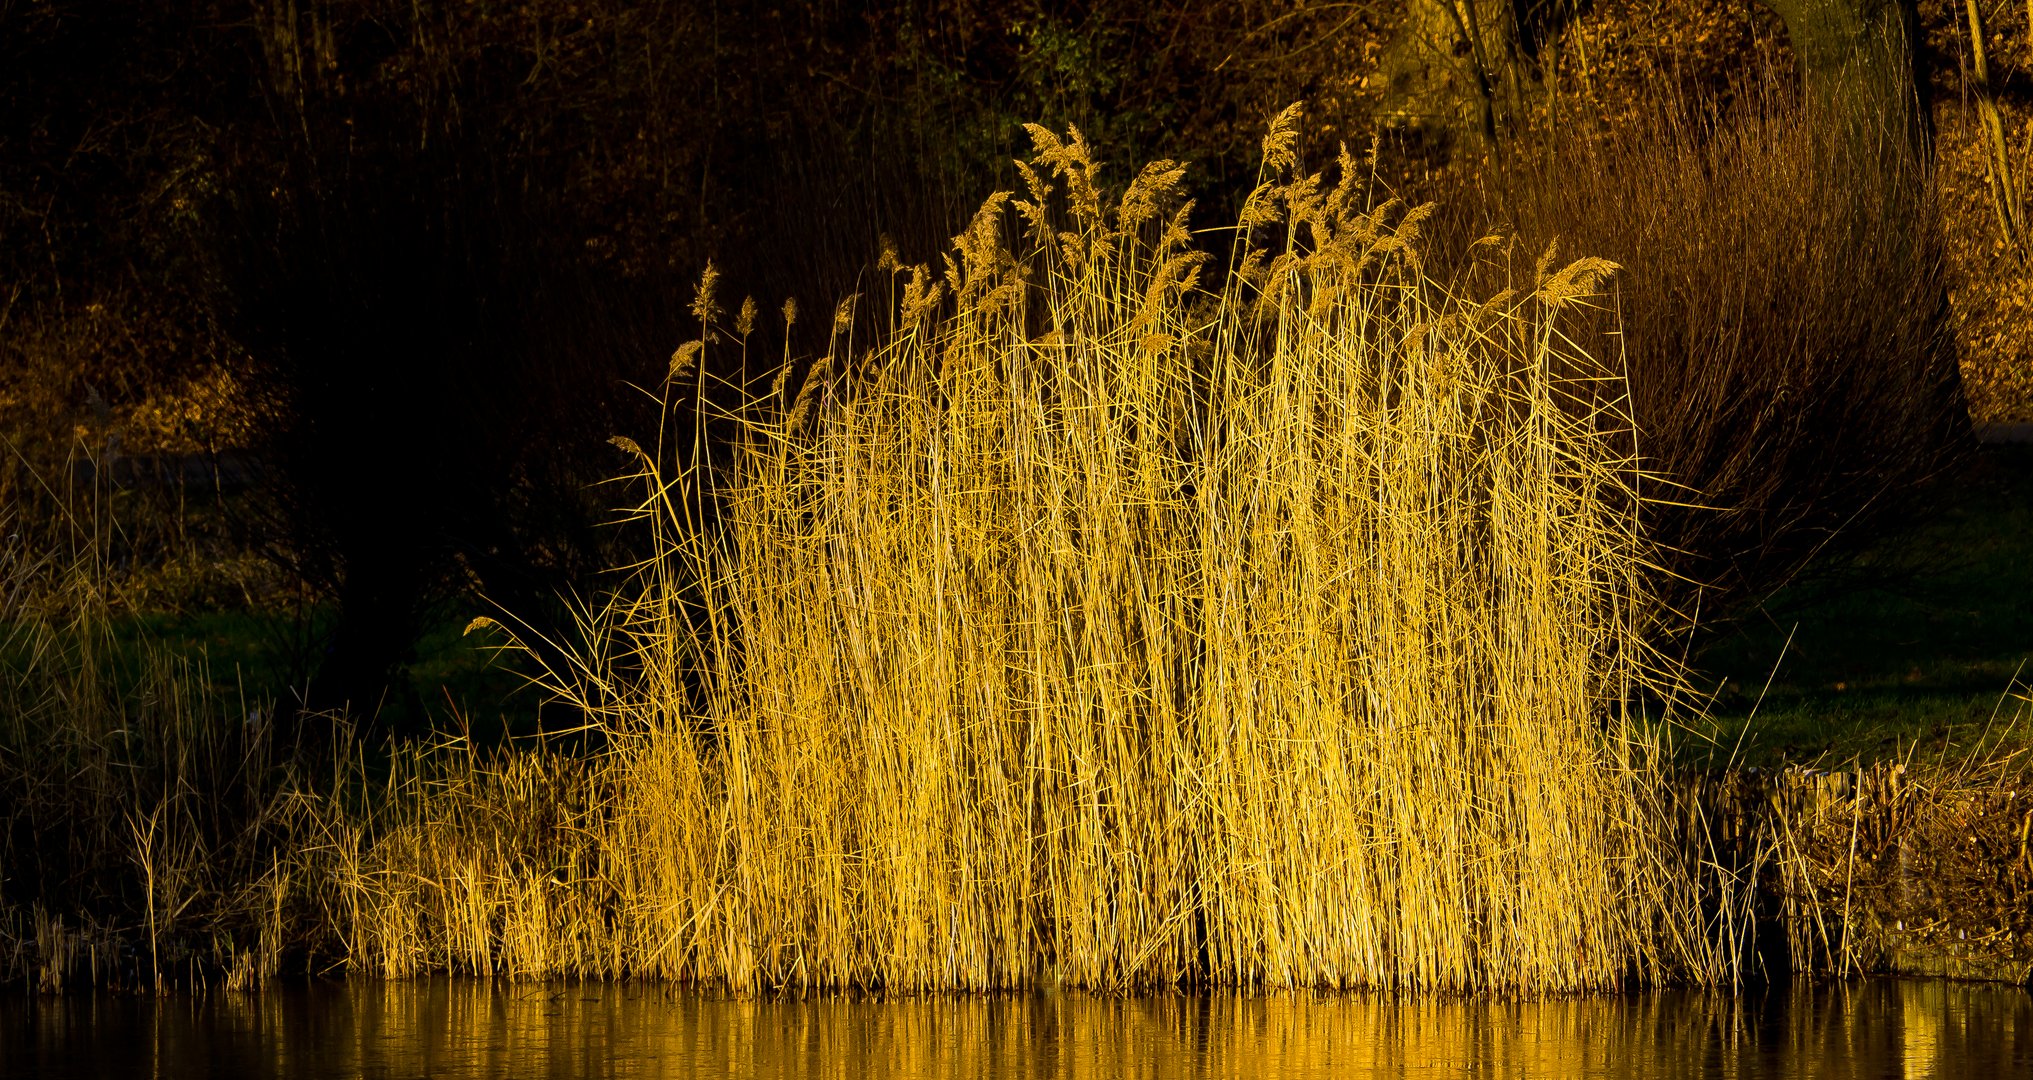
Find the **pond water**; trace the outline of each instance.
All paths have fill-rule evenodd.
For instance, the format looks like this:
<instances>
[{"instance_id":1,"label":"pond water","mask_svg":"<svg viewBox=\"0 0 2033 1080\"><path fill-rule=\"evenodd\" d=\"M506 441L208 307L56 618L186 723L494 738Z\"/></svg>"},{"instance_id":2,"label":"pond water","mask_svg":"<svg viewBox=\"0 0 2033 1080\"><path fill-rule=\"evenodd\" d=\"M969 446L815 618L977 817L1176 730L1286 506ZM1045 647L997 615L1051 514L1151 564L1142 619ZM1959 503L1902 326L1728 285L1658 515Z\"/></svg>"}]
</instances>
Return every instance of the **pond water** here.
<instances>
[{"instance_id":1,"label":"pond water","mask_svg":"<svg viewBox=\"0 0 2033 1080\"><path fill-rule=\"evenodd\" d=\"M1517 1003L1321 994L1102 996L1069 993L977 998L728 1000L648 986L528 985L445 980L390 983L357 980L273 989L259 995L0 997L0 1074L49 1078L125 1076L336 1077L1234 1077L2033 1077L2033 994L2011 987L1885 979L1741 997L1669 993Z\"/></svg>"}]
</instances>

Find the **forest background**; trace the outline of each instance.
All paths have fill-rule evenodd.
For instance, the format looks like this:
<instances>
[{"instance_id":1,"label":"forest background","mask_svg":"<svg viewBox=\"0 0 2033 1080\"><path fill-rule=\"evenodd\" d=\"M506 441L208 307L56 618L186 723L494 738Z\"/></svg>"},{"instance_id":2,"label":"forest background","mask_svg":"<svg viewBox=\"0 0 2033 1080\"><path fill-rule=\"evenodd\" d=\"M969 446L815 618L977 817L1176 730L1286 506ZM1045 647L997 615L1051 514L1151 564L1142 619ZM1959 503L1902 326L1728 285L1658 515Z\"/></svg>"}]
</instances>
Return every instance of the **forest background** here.
<instances>
[{"instance_id":1,"label":"forest background","mask_svg":"<svg viewBox=\"0 0 2033 1080\"><path fill-rule=\"evenodd\" d=\"M709 261L726 293L823 312L857 291L886 244L910 262L934 258L988 191L1011 186L1025 122L1078 126L1125 177L1146 159L1183 159L1207 221L1226 218L1256 179L1255 147L1268 116L1304 100L1317 150L1386 139L1378 170L1410 197L1449 200L1469 219L1493 161L1530 162L1548 133L1618 132L1671 101L1690 116L1795 78L1785 25L1762 4L1629 0L1488 5L1519 20L1511 51L1531 93L1481 139L1433 89L1402 84L1480 78L1445 68L1452 41L1393 57L1435 4L1194 3L610 4L545 0L495 4L100 4L18 0L1 11L0 250L0 425L11 444L0 491L17 533L59 520L44 494L92 475L122 477L103 521L124 610L287 610L288 637L265 645L273 674L323 705L383 698L428 626L481 590L508 609L537 613L614 561L594 480L614 466L608 435L642 433L655 411L639 393L685 335L686 297ZM1994 208L1964 3L1919 4L1918 71L1937 135L1940 271L1972 417L1980 423L2033 419L2027 277ZM1992 4L1986 50L2008 155L2023 158L2033 80L2026 14ZM794 329L765 318L754 355L811 356L823 343L827 319L810 315ZM1481 225L1522 227L1586 244L1587 227L1481 201ZM223 478L248 496L193 506L190 485L130 482L166 470ZM1604 177L1565 175L1567 187L1607 186ZM1548 158L1541 173L1578 170Z\"/></svg>"}]
</instances>

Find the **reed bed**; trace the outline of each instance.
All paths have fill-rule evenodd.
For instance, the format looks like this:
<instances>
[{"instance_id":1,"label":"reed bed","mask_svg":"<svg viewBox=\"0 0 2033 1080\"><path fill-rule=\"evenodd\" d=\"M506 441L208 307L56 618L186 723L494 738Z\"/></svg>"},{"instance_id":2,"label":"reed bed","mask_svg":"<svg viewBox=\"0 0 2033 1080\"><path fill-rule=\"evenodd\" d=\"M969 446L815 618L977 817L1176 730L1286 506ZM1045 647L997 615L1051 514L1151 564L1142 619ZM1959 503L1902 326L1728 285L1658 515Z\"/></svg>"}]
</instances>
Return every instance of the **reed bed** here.
<instances>
[{"instance_id":1,"label":"reed bed","mask_svg":"<svg viewBox=\"0 0 2033 1080\"><path fill-rule=\"evenodd\" d=\"M1422 272L1417 235L1430 209L1367 204L1361 165L1344 153L1336 184L1297 173L1291 115L1266 141L1268 175L1241 222L1242 254L1216 288L1202 286L1172 163L1151 165L1118 197L1105 196L1086 144L1038 130L1025 193L991 198L947 257L944 275L898 267L894 324L872 347L855 350L844 310L833 350L800 381L740 412L741 436L716 452L635 446L655 555L587 626L586 645L554 680L615 738L592 809L543 864L512 873L496 831L413 826L367 851L356 880L356 963L393 975L434 966L641 975L756 989L992 990L1050 983L1122 988L1199 984L1566 992L1656 978L1689 952L1662 928L1687 922L1655 822L1659 750L1632 704L1655 676L1637 630L1644 615L1633 442L1619 377L1561 334L1561 311L1588 301L1614 266L1546 257L1517 288L1476 303L1450 294ZM703 288L704 335L674 359L673 385L701 387L697 356L724 328ZM457 859L423 852L449 835L466 845Z\"/></svg>"},{"instance_id":2,"label":"reed bed","mask_svg":"<svg viewBox=\"0 0 2033 1080\"><path fill-rule=\"evenodd\" d=\"M389 978L443 970L512 977L654 977L735 991L1295 986L1555 993L1726 972L1728 905L1701 904L1667 794L1656 731L1637 704L1671 683L1649 654L1636 447L1621 375L1564 333L1617 268L1547 253L1509 289L1472 301L1437 284L1419 258L1428 208L1371 200L1365 167L1347 154L1325 177L1298 172L1294 115L1266 140L1267 180L1249 200L1228 270L1206 285L1172 163L1156 163L1111 197L1084 142L1037 130L1024 193L989 199L936 274L894 264L890 327L860 348L844 306L827 356L731 415L733 439L644 449L627 440L652 553L586 624L548 680L599 728L608 751L588 756L543 747L399 746L385 761L341 737L326 780L287 770L265 781L252 852L276 853L237 923L228 979L256 983L285 949ZM705 330L673 359L669 392L707 398L702 353L747 336L754 307L725 320L707 283L694 305ZM169 866L138 815L136 866ZM1477 249L1487 265L1509 265L1495 240Z\"/></svg>"}]
</instances>

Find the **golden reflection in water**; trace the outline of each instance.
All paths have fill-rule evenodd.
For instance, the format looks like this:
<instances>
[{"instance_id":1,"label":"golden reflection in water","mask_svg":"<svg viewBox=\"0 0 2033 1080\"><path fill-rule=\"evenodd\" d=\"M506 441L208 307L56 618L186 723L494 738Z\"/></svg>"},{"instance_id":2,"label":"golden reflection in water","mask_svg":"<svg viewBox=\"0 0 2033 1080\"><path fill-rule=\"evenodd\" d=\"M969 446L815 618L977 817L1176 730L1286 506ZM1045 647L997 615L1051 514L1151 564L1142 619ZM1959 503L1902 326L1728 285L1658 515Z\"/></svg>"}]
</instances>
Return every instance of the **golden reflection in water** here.
<instances>
[{"instance_id":1,"label":"golden reflection in water","mask_svg":"<svg viewBox=\"0 0 2033 1080\"><path fill-rule=\"evenodd\" d=\"M1937 1002L1929 1000L1928 988L1917 984L1901 984L1899 998L1901 1076L1909 1079L1936 1076L1935 1068L1940 1052L1940 1037L1943 1025Z\"/></svg>"},{"instance_id":2,"label":"golden reflection in water","mask_svg":"<svg viewBox=\"0 0 2033 1080\"><path fill-rule=\"evenodd\" d=\"M258 994L159 999L88 997L0 1000L0 1073L64 1076L208 1073L251 1077L430 1076L458 1077L1005 1078L1508 1077L2033 1076L2033 997L2021 989L1932 982L1876 981L1751 997L1675 993L1526 1002L1311 994L1206 994L1115 998L1080 994L902 999L726 1000L679 990L607 985L525 985L429 980L397 983L364 981Z\"/></svg>"}]
</instances>

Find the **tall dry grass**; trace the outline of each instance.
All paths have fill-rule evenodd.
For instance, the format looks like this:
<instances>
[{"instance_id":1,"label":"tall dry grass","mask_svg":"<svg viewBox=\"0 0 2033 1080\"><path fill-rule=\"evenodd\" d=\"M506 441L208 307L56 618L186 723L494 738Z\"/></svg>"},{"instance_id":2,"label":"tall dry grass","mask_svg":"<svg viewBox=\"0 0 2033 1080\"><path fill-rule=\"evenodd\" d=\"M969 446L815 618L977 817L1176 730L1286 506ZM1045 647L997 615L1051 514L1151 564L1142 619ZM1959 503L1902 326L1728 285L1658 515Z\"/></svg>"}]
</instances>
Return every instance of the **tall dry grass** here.
<instances>
[{"instance_id":1,"label":"tall dry grass","mask_svg":"<svg viewBox=\"0 0 2033 1080\"><path fill-rule=\"evenodd\" d=\"M633 975L731 988L1000 989L1045 982L1119 988L1173 984L1575 991L1691 973L1726 978L1729 915L1703 914L1667 805L1656 730L1632 710L1659 676L1643 645L1646 598L1632 427L1615 363L1598 362L1562 330L1616 269L1596 258L1556 266L1551 252L1513 287L1475 302L1439 287L1420 263L1427 209L1370 203L1362 164L1345 155L1331 180L1299 174L1289 116L1265 143L1271 180L1256 190L1238 233L1244 253L1213 288L1192 248L1178 167L1151 167L1110 197L1079 136L1038 131L1024 196L998 195L981 209L936 280L925 268L896 268L892 330L869 347L847 311L831 352L738 417L741 436L717 452L703 444L628 448L654 553L601 610L553 683L602 727L611 752L593 757L463 742L373 752L341 735L318 763L279 756L256 715L220 724L208 679L164 682L186 697L101 694L102 705L35 704L28 692L64 693L105 669L78 650L94 640L9 614L18 641L68 642L9 683L10 836L71 807L104 823L49 831L91 848L82 862L107 883L92 902L128 914L87 944L41 906L4 911L11 966L161 986L163 961L253 985L284 957L314 966L343 955L353 969L389 977L440 969L511 976ZM701 351L753 327L745 305L730 333L706 289L694 308L708 329L673 362L671 391L701 395ZM38 787L34 764L105 776ZM150 970L102 971L97 948Z\"/></svg>"},{"instance_id":2,"label":"tall dry grass","mask_svg":"<svg viewBox=\"0 0 2033 1080\"><path fill-rule=\"evenodd\" d=\"M1437 287L1418 262L1424 208L1368 204L1363 168L1344 154L1337 183L1298 174L1289 114L1266 142L1270 172L1241 222L1247 253L1214 288L1202 288L1172 163L1151 165L1118 198L1104 194L1086 145L1038 130L1024 195L991 198L957 242L942 275L899 269L893 330L869 348L841 337L809 376L744 416L742 437L719 455L634 446L656 554L588 625L587 644L556 683L612 734L617 750L598 769L559 789L540 760L513 758L430 785L412 818L349 855L355 963L393 976L433 967L527 974L631 974L763 988L996 989L1051 981L1097 987L1244 984L1565 991L1654 979L1698 956L1701 929L1658 831L1659 747L1633 704L1656 677L1644 648L1638 493L1619 375L1562 335L1562 311L1590 300L1614 266L1543 259L1508 292L1474 303ZM675 359L673 385L698 384L695 347ZM457 792L472 782L517 792L515 800ZM472 819L460 807L526 807Z\"/></svg>"}]
</instances>

